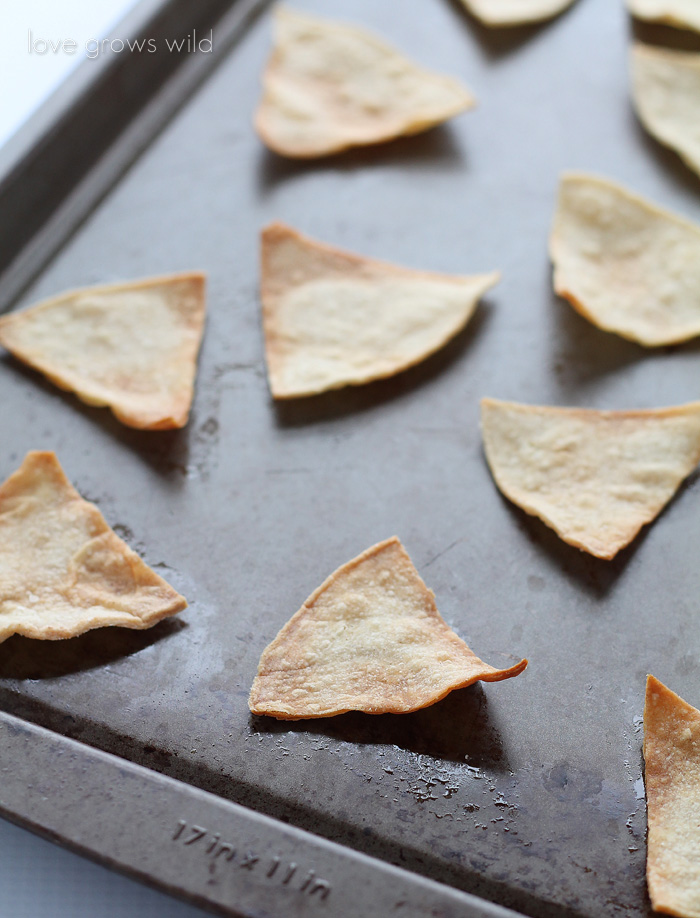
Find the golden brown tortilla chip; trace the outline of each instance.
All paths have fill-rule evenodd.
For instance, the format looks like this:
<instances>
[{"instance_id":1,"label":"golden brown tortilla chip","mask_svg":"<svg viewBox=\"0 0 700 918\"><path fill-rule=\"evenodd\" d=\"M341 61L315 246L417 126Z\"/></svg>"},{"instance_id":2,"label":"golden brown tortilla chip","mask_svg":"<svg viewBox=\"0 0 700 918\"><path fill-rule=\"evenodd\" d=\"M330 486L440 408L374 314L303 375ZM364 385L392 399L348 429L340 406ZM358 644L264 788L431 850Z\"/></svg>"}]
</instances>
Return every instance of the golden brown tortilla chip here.
<instances>
[{"instance_id":1,"label":"golden brown tortilla chip","mask_svg":"<svg viewBox=\"0 0 700 918\"><path fill-rule=\"evenodd\" d=\"M415 64L369 32L349 25L319 18L278 6L274 20L274 48L263 77L263 96L255 117L256 130L268 148L288 157L305 158L322 156L360 145L373 144L423 131L473 107L474 97L457 80L434 73Z\"/></svg>"},{"instance_id":2,"label":"golden brown tortilla chip","mask_svg":"<svg viewBox=\"0 0 700 918\"><path fill-rule=\"evenodd\" d=\"M626 411L607 411L531 406L483 398L482 405L482 428L486 457L494 479L502 493L529 514L537 516L568 543L600 558L609 559L634 539L641 527L655 518L700 460L700 402L665 409Z\"/></svg>"},{"instance_id":3,"label":"golden brown tortilla chip","mask_svg":"<svg viewBox=\"0 0 700 918\"><path fill-rule=\"evenodd\" d=\"M647 346L658 346L684 341L700 334L700 227L655 206L621 187L603 179L583 174L567 174L562 177L550 243L550 252L555 267L554 289L596 326Z\"/></svg>"},{"instance_id":4,"label":"golden brown tortilla chip","mask_svg":"<svg viewBox=\"0 0 700 918\"><path fill-rule=\"evenodd\" d=\"M468 11L488 27L509 27L523 25L552 18L571 6L574 0L462 0Z\"/></svg>"},{"instance_id":5,"label":"golden brown tortilla chip","mask_svg":"<svg viewBox=\"0 0 700 918\"><path fill-rule=\"evenodd\" d=\"M0 486L0 643L15 633L32 638L53 640L73 637L93 628L116 625L136 629L145 629L186 607L186 601L138 557L108 526L97 507L81 498L66 477L54 453L33 451L27 454L21 467Z\"/></svg>"},{"instance_id":6,"label":"golden brown tortilla chip","mask_svg":"<svg viewBox=\"0 0 700 918\"><path fill-rule=\"evenodd\" d=\"M628 9L637 18L679 28L700 31L700 3L696 0L627 0Z\"/></svg>"},{"instance_id":7,"label":"golden brown tortilla chip","mask_svg":"<svg viewBox=\"0 0 700 918\"><path fill-rule=\"evenodd\" d=\"M468 323L482 294L500 280L498 274L461 277L412 270L351 254L311 240L279 222L262 232L262 272L261 289L267 363L271 392L276 399L294 398L391 376L416 364L442 347Z\"/></svg>"},{"instance_id":8,"label":"golden brown tortilla chip","mask_svg":"<svg viewBox=\"0 0 700 918\"><path fill-rule=\"evenodd\" d=\"M633 48L632 57L633 97L638 116L649 133L662 143L675 150L692 170L700 175L700 54L654 47L637 43Z\"/></svg>"},{"instance_id":9,"label":"golden brown tortilla chip","mask_svg":"<svg viewBox=\"0 0 700 918\"><path fill-rule=\"evenodd\" d=\"M405 713L432 705L454 690L479 681L498 681L518 675L526 668L527 659L501 671L481 661L447 625L436 608L434 594L424 584L398 538L394 537L373 546L335 571L310 597L263 652L249 698L250 711L288 720L334 716L352 710L373 714Z\"/></svg>"},{"instance_id":10,"label":"golden brown tortilla chip","mask_svg":"<svg viewBox=\"0 0 700 918\"><path fill-rule=\"evenodd\" d=\"M182 427L187 423L205 314L205 277L198 272L121 284L80 289L62 294L22 311L0 317L0 343L18 358L44 374L59 387L75 392L81 400L91 405L108 406L122 423L140 429L159 430Z\"/></svg>"},{"instance_id":11,"label":"golden brown tortilla chip","mask_svg":"<svg viewBox=\"0 0 700 918\"><path fill-rule=\"evenodd\" d=\"M700 713L651 675L647 679L644 719L644 749L648 831L647 880L652 907L657 911L685 918L700 918L700 757Z\"/></svg>"}]
</instances>

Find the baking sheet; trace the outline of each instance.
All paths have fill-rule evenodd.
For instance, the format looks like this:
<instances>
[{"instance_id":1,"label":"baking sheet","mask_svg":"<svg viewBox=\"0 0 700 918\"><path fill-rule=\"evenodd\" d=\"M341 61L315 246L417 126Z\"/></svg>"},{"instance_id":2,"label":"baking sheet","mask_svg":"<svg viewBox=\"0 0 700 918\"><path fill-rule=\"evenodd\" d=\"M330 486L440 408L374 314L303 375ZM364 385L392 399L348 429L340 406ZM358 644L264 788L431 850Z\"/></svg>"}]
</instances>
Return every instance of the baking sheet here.
<instances>
[{"instance_id":1,"label":"baking sheet","mask_svg":"<svg viewBox=\"0 0 700 918\"><path fill-rule=\"evenodd\" d=\"M649 914L644 885L645 831L641 752L644 676L650 671L692 703L700 702L700 636L693 626L700 577L694 551L700 531L697 476L692 477L656 523L612 563L583 555L499 497L484 462L478 426L478 399L484 395L536 403L612 408L664 406L697 398L697 343L651 352L596 330L552 294L546 242L559 171L582 168L608 176L691 218L700 219L700 183L673 156L645 136L632 114L627 87L629 24L621 4L583 0L548 26L491 35L448 0L413 0L402 5L356 0L299 0L298 7L364 23L428 66L462 77L480 99L480 108L429 134L315 163L288 163L265 151L252 133L251 117L269 44L269 18L263 18L30 287L18 305L76 286L199 268L209 273L209 313L191 425L182 432L144 433L121 427L106 410L87 408L8 357L0 359L2 474L15 470L27 449L54 448L77 489L100 507L110 524L191 602L188 611L148 632L96 631L68 642L39 644L15 636L0 647L0 703L8 710L343 843L535 916ZM314 588L339 564L394 532L401 537L448 623L487 661L501 667L527 654L531 666L519 679L455 693L433 708L403 717L350 714L327 721L291 724L250 717L245 700L261 651ZM266 385L258 304L257 230L279 218L330 244L415 267L462 274L500 269L504 275L461 337L423 365L387 382L275 407Z\"/></svg>"}]
</instances>

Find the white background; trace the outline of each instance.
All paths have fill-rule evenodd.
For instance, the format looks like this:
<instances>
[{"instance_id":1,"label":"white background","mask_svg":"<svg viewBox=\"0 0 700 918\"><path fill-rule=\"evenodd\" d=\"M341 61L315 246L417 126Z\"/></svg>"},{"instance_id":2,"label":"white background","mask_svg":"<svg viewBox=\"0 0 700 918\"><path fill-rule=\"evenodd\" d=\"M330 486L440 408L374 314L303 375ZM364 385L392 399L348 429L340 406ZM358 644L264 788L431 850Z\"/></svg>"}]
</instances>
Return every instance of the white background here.
<instances>
[{"instance_id":1,"label":"white background","mask_svg":"<svg viewBox=\"0 0 700 918\"><path fill-rule=\"evenodd\" d=\"M26 119L50 94L53 90L85 57L85 42L92 38L111 37L110 32L128 10L135 5L134 0L0 0L2 16L0 32L0 147L15 132ZM60 51L56 54L50 49L44 55L28 52L28 33L30 29L34 38L49 39L55 43L62 39L74 39L79 48L73 56Z\"/></svg>"}]
</instances>

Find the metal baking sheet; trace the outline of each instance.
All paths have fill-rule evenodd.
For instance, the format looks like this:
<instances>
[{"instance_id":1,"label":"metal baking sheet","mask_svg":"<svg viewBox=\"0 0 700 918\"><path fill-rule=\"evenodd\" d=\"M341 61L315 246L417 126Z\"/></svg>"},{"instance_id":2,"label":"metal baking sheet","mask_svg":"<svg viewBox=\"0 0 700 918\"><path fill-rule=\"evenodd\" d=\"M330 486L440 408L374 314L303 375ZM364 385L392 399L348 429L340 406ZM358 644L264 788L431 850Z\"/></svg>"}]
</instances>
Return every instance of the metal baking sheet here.
<instances>
[{"instance_id":1,"label":"metal baking sheet","mask_svg":"<svg viewBox=\"0 0 700 918\"><path fill-rule=\"evenodd\" d=\"M581 0L566 15L538 28L489 34L449 0L392 3L298 0L300 8L367 24L424 64L463 78L481 100L478 110L424 135L314 163L288 163L263 149L250 127L269 44L270 18L263 16L28 288L17 305L76 286L201 267L209 273L209 313L191 422L183 432L143 433L124 428L105 410L86 407L6 356L0 360L2 474L12 472L29 448L54 448L75 486L98 506L116 530L191 601L186 612L148 632L95 631L65 643L38 643L16 637L0 645L0 702L6 710L360 851L534 916L647 915L641 725L645 675L651 671L692 703L700 703L700 633L694 625L700 576L694 550L700 536L698 477L691 477L658 520L612 563L580 554L499 496L483 459L477 401L484 395L541 403L611 408L664 406L697 398L698 344L650 351L598 331L552 294L546 242L559 172L579 168L608 176L691 218L700 219L700 183L674 156L647 137L635 121L628 94L627 53L632 33L621 3ZM485 660L501 666L527 654L531 667L517 680L455 692L435 707L404 717L349 714L325 721L286 723L250 717L245 700L261 651L314 588L338 565L393 532L401 536L448 622ZM258 301L258 230L275 218L344 248L412 266L462 274L499 268L504 274L462 336L424 364L390 381L275 407L266 385Z\"/></svg>"},{"instance_id":2,"label":"metal baking sheet","mask_svg":"<svg viewBox=\"0 0 700 918\"><path fill-rule=\"evenodd\" d=\"M0 792L0 813L52 840L95 859L106 865L229 918L286 918L290 916L349 918L397 914L407 918L518 918L515 912L362 854L206 792L0 711L0 766L4 775Z\"/></svg>"}]
</instances>

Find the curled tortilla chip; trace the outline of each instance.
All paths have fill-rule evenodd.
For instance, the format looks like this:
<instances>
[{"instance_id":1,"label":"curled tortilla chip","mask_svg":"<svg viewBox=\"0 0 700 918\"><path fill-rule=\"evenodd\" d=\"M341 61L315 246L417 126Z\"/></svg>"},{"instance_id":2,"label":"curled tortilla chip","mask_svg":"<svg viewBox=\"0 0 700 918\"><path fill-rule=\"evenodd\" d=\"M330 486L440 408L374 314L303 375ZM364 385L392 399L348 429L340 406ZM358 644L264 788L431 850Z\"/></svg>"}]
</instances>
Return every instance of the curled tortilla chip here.
<instances>
[{"instance_id":1,"label":"curled tortilla chip","mask_svg":"<svg viewBox=\"0 0 700 918\"><path fill-rule=\"evenodd\" d=\"M646 130L660 142L676 151L690 168L700 175L700 54L689 52L657 48L638 43L632 49L633 96L637 113Z\"/></svg>"},{"instance_id":2,"label":"curled tortilla chip","mask_svg":"<svg viewBox=\"0 0 700 918\"><path fill-rule=\"evenodd\" d=\"M447 625L436 608L434 594L424 584L399 539L394 537L373 546L335 571L306 601L263 652L249 698L250 711L288 720L334 716L352 710L373 714L411 712L434 704L452 691L480 681L500 681L520 674L526 667L527 659L501 671L481 661Z\"/></svg>"},{"instance_id":3,"label":"curled tortilla chip","mask_svg":"<svg viewBox=\"0 0 700 918\"><path fill-rule=\"evenodd\" d=\"M457 80L421 68L366 30L278 7L274 18L274 48L263 77L263 96L255 117L256 130L266 145L277 153L290 157L305 158L323 156L361 145L373 144L423 131L473 107L475 99Z\"/></svg>"},{"instance_id":4,"label":"curled tortilla chip","mask_svg":"<svg viewBox=\"0 0 700 918\"><path fill-rule=\"evenodd\" d=\"M198 272L128 283L79 289L51 298L25 310L0 317L0 343L19 359L41 372L60 388L75 392L81 400L91 405L108 406L123 424L140 429L159 430L183 427L187 422L192 399L197 358L202 336L205 313L205 277Z\"/></svg>"},{"instance_id":5,"label":"curled tortilla chip","mask_svg":"<svg viewBox=\"0 0 700 918\"><path fill-rule=\"evenodd\" d=\"M700 874L697 867L700 862L700 711L688 704L654 677L650 675L647 680L644 714L644 750L648 829L647 880L650 897L654 910L685 918L700 918Z\"/></svg>"},{"instance_id":6,"label":"curled tortilla chip","mask_svg":"<svg viewBox=\"0 0 700 918\"><path fill-rule=\"evenodd\" d=\"M468 323L482 294L500 280L497 273L467 277L416 271L351 254L311 240L279 222L265 229L262 234L262 271L261 290L267 364L271 390L276 399L293 398L385 378L417 364L441 348Z\"/></svg>"},{"instance_id":7,"label":"curled tortilla chip","mask_svg":"<svg viewBox=\"0 0 700 918\"><path fill-rule=\"evenodd\" d=\"M74 637L94 628L114 625L136 629L145 629L186 607L186 600L144 563L110 528L97 508L80 496L67 479L54 453L33 451L28 453L21 467L0 486L0 643L15 633L31 638L54 640Z\"/></svg>"},{"instance_id":8,"label":"curled tortilla chip","mask_svg":"<svg viewBox=\"0 0 700 918\"><path fill-rule=\"evenodd\" d=\"M627 0L628 9L637 18L679 28L700 31L700 3L696 0Z\"/></svg>"},{"instance_id":9,"label":"curled tortilla chip","mask_svg":"<svg viewBox=\"0 0 700 918\"><path fill-rule=\"evenodd\" d=\"M486 457L497 486L506 497L530 515L538 517L566 542L599 558L610 559L631 542L645 524L653 520L673 496L679 486L700 461L700 402L663 409L628 411L609 411L531 406L483 398L481 420Z\"/></svg>"},{"instance_id":10,"label":"curled tortilla chip","mask_svg":"<svg viewBox=\"0 0 700 918\"><path fill-rule=\"evenodd\" d=\"M554 289L596 326L647 346L657 346L685 341L700 334L700 227L657 207L611 182L589 175L567 174L562 177L550 243L551 256L555 267Z\"/></svg>"},{"instance_id":11,"label":"curled tortilla chip","mask_svg":"<svg viewBox=\"0 0 700 918\"><path fill-rule=\"evenodd\" d=\"M462 0L468 11L488 27L510 27L524 25L552 18L571 6L574 0Z\"/></svg>"}]
</instances>

